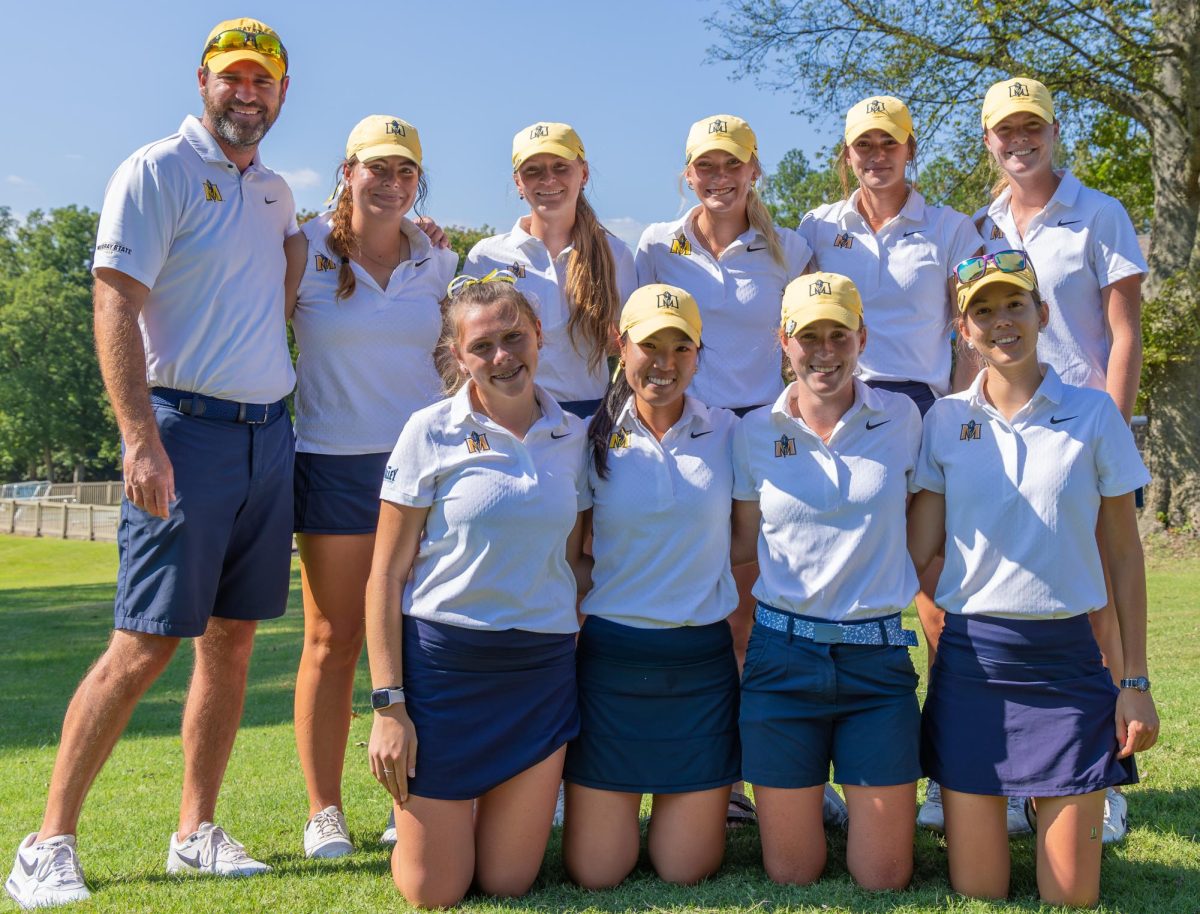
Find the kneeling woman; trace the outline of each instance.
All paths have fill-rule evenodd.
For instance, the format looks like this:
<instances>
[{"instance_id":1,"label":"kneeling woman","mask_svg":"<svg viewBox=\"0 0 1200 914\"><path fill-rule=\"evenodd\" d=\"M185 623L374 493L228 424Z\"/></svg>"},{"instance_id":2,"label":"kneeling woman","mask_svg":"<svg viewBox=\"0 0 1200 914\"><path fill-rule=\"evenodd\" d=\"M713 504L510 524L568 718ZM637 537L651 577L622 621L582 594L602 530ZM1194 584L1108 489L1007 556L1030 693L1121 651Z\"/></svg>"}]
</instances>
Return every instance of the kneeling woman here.
<instances>
[{"instance_id":1,"label":"kneeling woman","mask_svg":"<svg viewBox=\"0 0 1200 914\"><path fill-rule=\"evenodd\" d=\"M365 607L375 715L369 750L373 774L394 796L397 843L392 858L393 880L409 902L420 907L450 906L461 900L473 882L486 894L523 895L536 877L548 840L566 744L578 731L574 653L577 584L569 558L581 554L580 504L586 484L586 435L581 420L564 412L534 381L541 330L532 308L509 281L470 279L452 293L445 313L445 342L462 385L452 397L412 414L389 460Z\"/></svg>"},{"instance_id":2,"label":"kneeling woman","mask_svg":"<svg viewBox=\"0 0 1200 914\"><path fill-rule=\"evenodd\" d=\"M1108 393L1066 384L1037 357L1038 339L1050 316L1024 252L1009 249L958 264L958 331L987 366L968 390L937 401L926 416L922 453L910 517L909 544L917 568L922 568L945 541L945 564L935 596L947 615L923 713L922 758L926 774L942 784L950 878L954 890L975 897L1004 897L1008 893L1010 862L1005 816L1005 797L1034 797L1037 833L1037 882L1042 901L1055 905L1095 905L1099 894L1102 817L1106 787L1136 782L1132 753L1151 747L1157 738L1158 721L1147 678L1145 573L1132 492L1149 481L1128 427ZM1127 676L1118 690L1105 670L1087 616L1106 604L1106 590L1096 532L1098 523L1116 607Z\"/></svg>"},{"instance_id":3,"label":"kneeling woman","mask_svg":"<svg viewBox=\"0 0 1200 914\"><path fill-rule=\"evenodd\" d=\"M715 872L723 859L729 785L740 778L737 726L738 676L728 617L738 601L729 561L732 480L731 443L736 420L730 411L708 407L685 392L697 369L702 322L695 299L681 288L655 283L634 291L620 314L620 366L590 427L594 586L581 605L586 618L577 648L581 734L567 749L564 859L570 878L591 889L619 884L635 866L639 851L639 811L642 794L654 794L649 834L649 858L661 878L672 882L693 883Z\"/></svg>"},{"instance_id":4,"label":"kneeling woman","mask_svg":"<svg viewBox=\"0 0 1200 914\"><path fill-rule=\"evenodd\" d=\"M744 778L754 786L765 867L773 881L804 884L819 878L826 860L821 797L833 763L834 780L843 786L849 811L847 866L854 880L867 889L901 889L911 879L916 779L920 776L917 679L906 648L916 644L915 634L902 629L900 615L919 588L904 542L907 492L918 454L922 422L916 405L905 395L871 388L854 377L860 354L868 341L859 294L848 277L818 271L790 282L783 295L781 340L795 378L774 403L744 417L734 437L734 562L741 563L757 554L760 572L753 591L758 603L743 676L740 719Z\"/></svg>"}]
</instances>

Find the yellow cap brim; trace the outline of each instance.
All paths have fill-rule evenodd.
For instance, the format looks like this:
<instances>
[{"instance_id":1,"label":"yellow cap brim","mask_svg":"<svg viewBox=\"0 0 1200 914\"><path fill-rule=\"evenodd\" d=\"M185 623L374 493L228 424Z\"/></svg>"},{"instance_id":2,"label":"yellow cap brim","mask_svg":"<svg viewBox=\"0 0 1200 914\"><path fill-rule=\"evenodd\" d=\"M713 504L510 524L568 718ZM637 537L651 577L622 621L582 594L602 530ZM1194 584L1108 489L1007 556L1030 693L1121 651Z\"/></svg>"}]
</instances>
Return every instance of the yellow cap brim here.
<instances>
[{"instance_id":1,"label":"yellow cap brim","mask_svg":"<svg viewBox=\"0 0 1200 914\"><path fill-rule=\"evenodd\" d=\"M903 144L907 142L912 133L906 131L889 119L872 117L864 119L855 123L845 131L844 137L847 144L851 144L869 130L874 129L879 129L884 131L898 143Z\"/></svg>"},{"instance_id":2,"label":"yellow cap brim","mask_svg":"<svg viewBox=\"0 0 1200 914\"><path fill-rule=\"evenodd\" d=\"M675 328L684 332L693 343L700 344L700 329L695 327L679 315L665 313L654 315L648 318L621 329L633 342L638 343L642 342L660 330L668 328Z\"/></svg>"},{"instance_id":3,"label":"yellow cap brim","mask_svg":"<svg viewBox=\"0 0 1200 914\"><path fill-rule=\"evenodd\" d=\"M800 330L819 320L826 319L831 320L851 330L858 330L862 322L860 317L855 311L828 301L807 306L788 315L784 321L785 334L788 321L796 321L796 326L789 335L793 335Z\"/></svg>"},{"instance_id":4,"label":"yellow cap brim","mask_svg":"<svg viewBox=\"0 0 1200 914\"><path fill-rule=\"evenodd\" d=\"M408 159L418 166L422 165L420 156L414 149L398 143L385 143L363 148L355 153L358 161L363 162L390 156L398 156Z\"/></svg>"},{"instance_id":5,"label":"yellow cap brim","mask_svg":"<svg viewBox=\"0 0 1200 914\"><path fill-rule=\"evenodd\" d=\"M991 270L981 278L960 287L958 294L958 309L960 314L965 312L971 301L983 290L1001 284L1012 286L1025 291L1035 291L1037 282L1026 272L1007 273L996 270Z\"/></svg>"},{"instance_id":6,"label":"yellow cap brim","mask_svg":"<svg viewBox=\"0 0 1200 914\"><path fill-rule=\"evenodd\" d=\"M546 153L570 160L579 159L578 151L561 144L552 142L546 142L537 144L523 150L518 157L514 159L514 170L520 167L523 162L536 155Z\"/></svg>"},{"instance_id":7,"label":"yellow cap brim","mask_svg":"<svg viewBox=\"0 0 1200 914\"><path fill-rule=\"evenodd\" d=\"M1017 99L1013 99L982 117L984 129L990 129L1006 118L1017 113L1033 113L1049 124L1054 123L1054 117L1052 113L1048 116L1044 107L1031 101Z\"/></svg>"},{"instance_id":8,"label":"yellow cap brim","mask_svg":"<svg viewBox=\"0 0 1200 914\"><path fill-rule=\"evenodd\" d=\"M212 72L221 73L237 62L248 60L260 65L277 81L282 79L285 73L282 60L264 55L250 48L241 48L216 54L205 60L205 64Z\"/></svg>"},{"instance_id":9,"label":"yellow cap brim","mask_svg":"<svg viewBox=\"0 0 1200 914\"><path fill-rule=\"evenodd\" d=\"M715 137L699 145L688 154L688 164L697 157L707 152L718 150L728 152L744 163L750 161L754 151L727 138Z\"/></svg>"}]
</instances>

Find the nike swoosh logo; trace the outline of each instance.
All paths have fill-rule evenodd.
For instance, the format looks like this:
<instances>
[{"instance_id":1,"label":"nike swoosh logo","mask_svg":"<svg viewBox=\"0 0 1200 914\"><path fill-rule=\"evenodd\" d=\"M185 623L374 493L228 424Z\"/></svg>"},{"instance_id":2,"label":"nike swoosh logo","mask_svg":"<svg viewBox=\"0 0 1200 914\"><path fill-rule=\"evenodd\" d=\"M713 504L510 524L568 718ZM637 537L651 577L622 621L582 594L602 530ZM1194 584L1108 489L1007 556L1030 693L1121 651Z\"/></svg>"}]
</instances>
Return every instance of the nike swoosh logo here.
<instances>
[{"instance_id":1,"label":"nike swoosh logo","mask_svg":"<svg viewBox=\"0 0 1200 914\"><path fill-rule=\"evenodd\" d=\"M269 205L277 202L278 198L274 199L266 198L264 196L264 199L265 203Z\"/></svg>"},{"instance_id":2,"label":"nike swoosh logo","mask_svg":"<svg viewBox=\"0 0 1200 914\"><path fill-rule=\"evenodd\" d=\"M201 855L199 852L190 857L177 850L175 854L178 858L191 867L201 868L203 865L201 861Z\"/></svg>"},{"instance_id":3,"label":"nike swoosh logo","mask_svg":"<svg viewBox=\"0 0 1200 914\"><path fill-rule=\"evenodd\" d=\"M1063 422L1069 421L1073 419L1078 417L1078 414L1073 416L1063 417L1051 417L1050 421L1052 425L1059 424Z\"/></svg>"},{"instance_id":4,"label":"nike swoosh logo","mask_svg":"<svg viewBox=\"0 0 1200 914\"><path fill-rule=\"evenodd\" d=\"M922 232L925 230L921 229L920 230L916 230L908 232L905 232L903 237L908 237Z\"/></svg>"},{"instance_id":5,"label":"nike swoosh logo","mask_svg":"<svg viewBox=\"0 0 1200 914\"><path fill-rule=\"evenodd\" d=\"M868 420L865 426L867 430L873 430L881 426L890 422L892 420L884 420L873 424Z\"/></svg>"},{"instance_id":6,"label":"nike swoosh logo","mask_svg":"<svg viewBox=\"0 0 1200 914\"><path fill-rule=\"evenodd\" d=\"M1061 227L1071 225L1079 223L1082 220L1072 220L1064 221L1060 219L1057 226Z\"/></svg>"},{"instance_id":7,"label":"nike swoosh logo","mask_svg":"<svg viewBox=\"0 0 1200 914\"><path fill-rule=\"evenodd\" d=\"M34 875L38 868L38 864L36 861L31 865L27 864L24 858L18 855L18 860L22 869L27 877Z\"/></svg>"},{"instance_id":8,"label":"nike swoosh logo","mask_svg":"<svg viewBox=\"0 0 1200 914\"><path fill-rule=\"evenodd\" d=\"M426 258L420 261L419 261L414 264L414 269L420 267L429 261L430 258Z\"/></svg>"},{"instance_id":9,"label":"nike swoosh logo","mask_svg":"<svg viewBox=\"0 0 1200 914\"><path fill-rule=\"evenodd\" d=\"M747 252L754 252L766 250L767 248L765 245L757 247L749 246L746 247Z\"/></svg>"},{"instance_id":10,"label":"nike swoosh logo","mask_svg":"<svg viewBox=\"0 0 1200 914\"><path fill-rule=\"evenodd\" d=\"M561 434L556 434L552 431L550 434L552 439L558 440L569 436L570 432L565 432Z\"/></svg>"},{"instance_id":11,"label":"nike swoosh logo","mask_svg":"<svg viewBox=\"0 0 1200 914\"><path fill-rule=\"evenodd\" d=\"M692 440L712 433L712 429L704 432L696 433L694 432L690 433Z\"/></svg>"}]
</instances>

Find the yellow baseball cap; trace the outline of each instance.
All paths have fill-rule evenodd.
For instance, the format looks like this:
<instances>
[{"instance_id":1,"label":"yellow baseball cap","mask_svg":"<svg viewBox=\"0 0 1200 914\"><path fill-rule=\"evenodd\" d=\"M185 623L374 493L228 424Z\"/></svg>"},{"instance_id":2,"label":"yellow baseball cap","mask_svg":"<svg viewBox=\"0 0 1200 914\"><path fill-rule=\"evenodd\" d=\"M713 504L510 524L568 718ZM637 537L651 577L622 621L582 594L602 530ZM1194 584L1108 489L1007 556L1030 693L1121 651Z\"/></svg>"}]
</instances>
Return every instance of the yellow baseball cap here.
<instances>
[{"instance_id":1,"label":"yellow baseball cap","mask_svg":"<svg viewBox=\"0 0 1200 914\"><path fill-rule=\"evenodd\" d=\"M726 114L717 114L694 123L689 131L685 152L685 164L689 164L697 156L715 149L729 152L742 162L748 162L757 152L757 140L755 134L746 121L738 117Z\"/></svg>"},{"instance_id":2,"label":"yellow baseball cap","mask_svg":"<svg viewBox=\"0 0 1200 914\"><path fill-rule=\"evenodd\" d=\"M1025 267L1021 270L1007 273L997 269L989 269L978 279L965 284L960 283L957 292L957 301L959 313L965 313L969 305L981 291L995 285L1006 284L1025 291L1037 291L1037 280L1032 265L1027 261Z\"/></svg>"},{"instance_id":3,"label":"yellow baseball cap","mask_svg":"<svg viewBox=\"0 0 1200 914\"><path fill-rule=\"evenodd\" d=\"M871 129L882 129L900 144L906 143L910 137L914 135L912 119L908 107L899 99L891 96L882 95L871 97L858 102L847 112L844 136L846 144L852 143L865 132Z\"/></svg>"},{"instance_id":4,"label":"yellow baseball cap","mask_svg":"<svg viewBox=\"0 0 1200 914\"><path fill-rule=\"evenodd\" d=\"M513 170L516 171L524 161L536 154L547 153L571 160L585 158L584 145L575 130L569 124L553 122L537 122L517 132L513 138L512 152Z\"/></svg>"},{"instance_id":5,"label":"yellow baseball cap","mask_svg":"<svg viewBox=\"0 0 1200 914\"><path fill-rule=\"evenodd\" d=\"M356 158L362 162L393 155L408 158L420 167L422 153L418 131L412 124L390 115L369 115L361 120L353 129L348 138L346 148L346 159Z\"/></svg>"},{"instance_id":6,"label":"yellow baseball cap","mask_svg":"<svg viewBox=\"0 0 1200 914\"><path fill-rule=\"evenodd\" d=\"M790 282L784 290L781 313L781 325L785 334L790 337L800 329L821 319L832 320L852 330L858 330L864 321L861 297L854 283L847 277L840 274L825 272L817 272L798 277Z\"/></svg>"},{"instance_id":7,"label":"yellow baseball cap","mask_svg":"<svg viewBox=\"0 0 1200 914\"><path fill-rule=\"evenodd\" d=\"M287 53L277 33L263 22L250 18L240 18L219 22L206 37L201 64L213 72L220 73L239 61L250 60L262 66L275 80L281 80L287 71L288 65Z\"/></svg>"},{"instance_id":8,"label":"yellow baseball cap","mask_svg":"<svg viewBox=\"0 0 1200 914\"><path fill-rule=\"evenodd\" d=\"M641 286L631 294L622 309L619 326L621 335L628 334L632 342L641 342L661 329L673 327L682 331L696 344L700 343L702 322L697 303L693 296L679 287L658 283Z\"/></svg>"},{"instance_id":9,"label":"yellow baseball cap","mask_svg":"<svg viewBox=\"0 0 1200 914\"><path fill-rule=\"evenodd\" d=\"M1055 117L1052 97L1050 91L1042 82L1026 77L1015 77L992 85L985 95L982 110L982 125L985 130L992 128L1003 119L1015 113L1029 112L1037 115L1048 123L1055 123Z\"/></svg>"}]
</instances>

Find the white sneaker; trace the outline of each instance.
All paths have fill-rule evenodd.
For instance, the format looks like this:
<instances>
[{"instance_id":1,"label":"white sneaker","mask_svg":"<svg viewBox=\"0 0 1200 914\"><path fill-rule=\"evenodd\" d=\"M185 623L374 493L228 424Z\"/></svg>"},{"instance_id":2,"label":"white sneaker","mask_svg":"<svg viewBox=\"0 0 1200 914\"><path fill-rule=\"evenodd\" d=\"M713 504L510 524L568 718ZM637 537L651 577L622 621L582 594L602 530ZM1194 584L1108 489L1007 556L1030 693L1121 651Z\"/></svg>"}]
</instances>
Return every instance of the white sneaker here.
<instances>
[{"instance_id":1,"label":"white sneaker","mask_svg":"<svg viewBox=\"0 0 1200 914\"><path fill-rule=\"evenodd\" d=\"M1008 797L1006 804L1007 832L1011 836L1030 833L1033 829L1026 812L1026 797Z\"/></svg>"},{"instance_id":2,"label":"white sneaker","mask_svg":"<svg viewBox=\"0 0 1200 914\"><path fill-rule=\"evenodd\" d=\"M1104 844L1113 844L1122 842L1125 838L1128 830L1127 819L1128 805L1127 800L1121 792L1109 787L1106 791L1104 806L1103 827L1102 839Z\"/></svg>"},{"instance_id":3,"label":"white sneaker","mask_svg":"<svg viewBox=\"0 0 1200 914\"><path fill-rule=\"evenodd\" d=\"M380 836L379 843L386 845L393 845L397 843L397 836L395 822L394 806L389 815L385 829Z\"/></svg>"},{"instance_id":4,"label":"white sneaker","mask_svg":"<svg viewBox=\"0 0 1200 914\"><path fill-rule=\"evenodd\" d=\"M85 884L82 870L76 850L76 838L72 835L55 836L35 844L37 832L29 834L19 847L11 874L5 885L7 892L22 909L29 910L36 908L54 906L88 899L90 894Z\"/></svg>"},{"instance_id":5,"label":"white sneaker","mask_svg":"<svg viewBox=\"0 0 1200 914\"><path fill-rule=\"evenodd\" d=\"M321 858L328 859L341 857L352 853L354 849L342 811L331 805L315 814L306 824L303 835L304 849L306 858Z\"/></svg>"},{"instance_id":6,"label":"white sneaker","mask_svg":"<svg viewBox=\"0 0 1200 914\"><path fill-rule=\"evenodd\" d=\"M940 833L945 831L944 813L940 785L932 779L927 782L926 799L918 811L916 821L918 826Z\"/></svg>"},{"instance_id":7,"label":"white sneaker","mask_svg":"<svg viewBox=\"0 0 1200 914\"><path fill-rule=\"evenodd\" d=\"M565 809L565 785L560 783L556 800L556 804L552 822L552 826L562 826L564 821Z\"/></svg>"},{"instance_id":8,"label":"white sneaker","mask_svg":"<svg viewBox=\"0 0 1200 914\"><path fill-rule=\"evenodd\" d=\"M195 833L183 841L179 841L176 833L171 836L166 868L168 874L202 874L229 877L250 876L269 872L271 867L250 857L241 843L232 838L220 827L205 821Z\"/></svg>"},{"instance_id":9,"label":"white sneaker","mask_svg":"<svg viewBox=\"0 0 1200 914\"><path fill-rule=\"evenodd\" d=\"M826 828L832 828L846 831L849 817L847 807L844 801L831 784L825 783L824 788L822 811L823 823Z\"/></svg>"}]
</instances>

